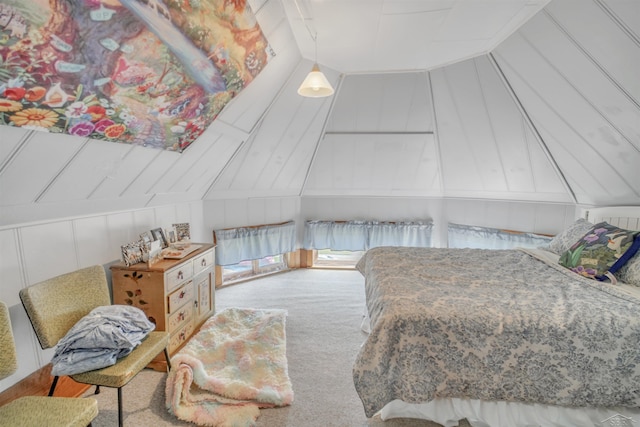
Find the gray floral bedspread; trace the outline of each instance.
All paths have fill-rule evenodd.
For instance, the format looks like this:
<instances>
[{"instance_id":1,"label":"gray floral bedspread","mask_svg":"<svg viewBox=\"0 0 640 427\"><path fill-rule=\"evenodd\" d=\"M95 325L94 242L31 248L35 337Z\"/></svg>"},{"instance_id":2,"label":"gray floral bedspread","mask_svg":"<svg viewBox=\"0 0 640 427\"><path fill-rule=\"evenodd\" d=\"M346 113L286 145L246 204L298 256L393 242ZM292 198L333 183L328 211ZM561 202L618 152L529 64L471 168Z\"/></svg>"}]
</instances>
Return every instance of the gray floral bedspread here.
<instances>
[{"instance_id":1,"label":"gray floral bedspread","mask_svg":"<svg viewBox=\"0 0 640 427\"><path fill-rule=\"evenodd\" d=\"M524 250L438 249L379 247L368 251L356 266L365 278L366 301L371 323L371 332L358 355L353 368L354 383L369 418L395 398L411 403L426 402L437 397L454 397L480 399L490 401L512 401L582 407L615 406L640 407L640 300L608 284L583 278L560 266L542 261Z\"/></svg>"}]
</instances>

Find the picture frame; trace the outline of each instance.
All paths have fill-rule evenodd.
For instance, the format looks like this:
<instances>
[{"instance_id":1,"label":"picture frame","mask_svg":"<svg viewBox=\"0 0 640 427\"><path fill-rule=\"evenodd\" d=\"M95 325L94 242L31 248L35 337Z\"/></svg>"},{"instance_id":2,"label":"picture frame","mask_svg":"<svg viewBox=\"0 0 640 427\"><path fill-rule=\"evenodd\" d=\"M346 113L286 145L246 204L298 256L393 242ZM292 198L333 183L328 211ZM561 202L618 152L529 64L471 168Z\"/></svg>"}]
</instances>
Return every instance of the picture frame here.
<instances>
[{"instance_id":1,"label":"picture frame","mask_svg":"<svg viewBox=\"0 0 640 427\"><path fill-rule=\"evenodd\" d=\"M122 259L124 263L127 267L144 261L144 254L148 253L146 249L146 244L141 240L129 243L121 246Z\"/></svg>"},{"instance_id":2,"label":"picture frame","mask_svg":"<svg viewBox=\"0 0 640 427\"><path fill-rule=\"evenodd\" d=\"M162 255L161 240L155 240L150 243L150 249L148 259L148 265L151 266L159 262L163 259Z\"/></svg>"},{"instance_id":3,"label":"picture frame","mask_svg":"<svg viewBox=\"0 0 640 427\"><path fill-rule=\"evenodd\" d=\"M154 240L151 235L147 230L139 235L140 239L144 242L148 249L149 247L150 249L150 245L153 240Z\"/></svg>"},{"instance_id":4,"label":"picture frame","mask_svg":"<svg viewBox=\"0 0 640 427\"><path fill-rule=\"evenodd\" d=\"M161 229L163 228L158 228L150 230L151 235L153 238L153 240L159 240L161 244L161 248L166 248L169 246L163 230Z\"/></svg>"},{"instance_id":5,"label":"picture frame","mask_svg":"<svg viewBox=\"0 0 640 427\"><path fill-rule=\"evenodd\" d=\"M176 234L176 241L180 242L181 241L190 241L191 238L190 233L190 224L188 223L174 223L176 224L172 224Z\"/></svg>"}]
</instances>

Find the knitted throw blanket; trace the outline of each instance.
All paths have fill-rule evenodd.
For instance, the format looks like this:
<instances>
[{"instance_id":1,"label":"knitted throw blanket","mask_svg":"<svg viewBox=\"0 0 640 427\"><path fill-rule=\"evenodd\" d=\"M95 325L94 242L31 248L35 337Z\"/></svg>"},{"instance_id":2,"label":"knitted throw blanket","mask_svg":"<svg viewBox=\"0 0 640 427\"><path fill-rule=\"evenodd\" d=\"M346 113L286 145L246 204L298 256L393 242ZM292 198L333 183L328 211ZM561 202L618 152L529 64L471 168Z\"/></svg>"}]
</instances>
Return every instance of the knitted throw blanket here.
<instances>
[{"instance_id":1,"label":"knitted throw blanket","mask_svg":"<svg viewBox=\"0 0 640 427\"><path fill-rule=\"evenodd\" d=\"M166 405L169 411L180 419L204 426L253 426L259 415L259 408L285 406L293 403L293 390L288 374L286 351L285 318L287 314L285 310L269 310L230 308L218 313L206 321L199 332L172 358L172 368L166 381Z\"/></svg>"}]
</instances>

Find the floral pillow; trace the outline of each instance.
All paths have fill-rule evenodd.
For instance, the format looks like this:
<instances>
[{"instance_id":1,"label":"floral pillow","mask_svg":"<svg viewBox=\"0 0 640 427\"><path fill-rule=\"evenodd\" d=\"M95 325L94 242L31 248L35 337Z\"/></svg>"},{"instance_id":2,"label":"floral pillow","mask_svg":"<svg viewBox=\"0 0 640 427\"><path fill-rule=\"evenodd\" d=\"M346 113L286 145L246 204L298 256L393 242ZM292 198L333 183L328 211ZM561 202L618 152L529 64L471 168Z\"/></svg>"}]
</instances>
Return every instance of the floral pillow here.
<instances>
[{"instance_id":1,"label":"floral pillow","mask_svg":"<svg viewBox=\"0 0 640 427\"><path fill-rule=\"evenodd\" d=\"M640 231L630 231L609 224L604 221L593 226L588 232L561 255L558 263L586 277L604 280L608 277L606 273L615 273L640 249Z\"/></svg>"},{"instance_id":2,"label":"floral pillow","mask_svg":"<svg viewBox=\"0 0 640 427\"><path fill-rule=\"evenodd\" d=\"M583 218L579 218L571 225L560 233L553 237L549 244L545 249L558 255L561 255L577 241L581 238L593 227L593 223L590 222Z\"/></svg>"}]
</instances>

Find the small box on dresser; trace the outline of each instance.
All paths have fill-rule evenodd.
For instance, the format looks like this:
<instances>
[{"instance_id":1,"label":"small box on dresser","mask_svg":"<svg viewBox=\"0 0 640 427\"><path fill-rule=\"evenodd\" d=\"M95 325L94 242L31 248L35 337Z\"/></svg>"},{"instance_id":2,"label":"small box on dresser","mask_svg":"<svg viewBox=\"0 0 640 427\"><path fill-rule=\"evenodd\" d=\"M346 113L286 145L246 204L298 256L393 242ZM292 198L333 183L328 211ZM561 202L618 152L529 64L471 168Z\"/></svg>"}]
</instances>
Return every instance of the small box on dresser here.
<instances>
[{"instance_id":1,"label":"small box on dresser","mask_svg":"<svg viewBox=\"0 0 640 427\"><path fill-rule=\"evenodd\" d=\"M144 263L127 266L123 263L118 263L111 266L114 304L132 305L141 309L156 326L156 330L166 331L170 332L169 351L170 355L175 354L179 349L198 329L206 319L212 315L215 309L215 246L210 244L192 243L197 249L178 259L164 259L150 266ZM166 363L162 356L153 361L152 367L159 370L166 370Z\"/></svg>"}]
</instances>

